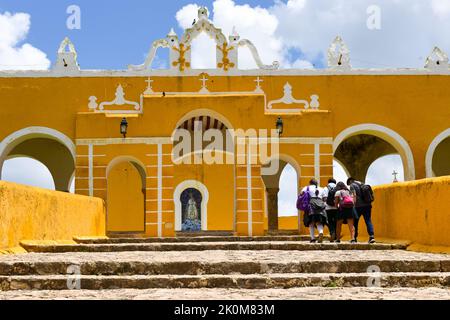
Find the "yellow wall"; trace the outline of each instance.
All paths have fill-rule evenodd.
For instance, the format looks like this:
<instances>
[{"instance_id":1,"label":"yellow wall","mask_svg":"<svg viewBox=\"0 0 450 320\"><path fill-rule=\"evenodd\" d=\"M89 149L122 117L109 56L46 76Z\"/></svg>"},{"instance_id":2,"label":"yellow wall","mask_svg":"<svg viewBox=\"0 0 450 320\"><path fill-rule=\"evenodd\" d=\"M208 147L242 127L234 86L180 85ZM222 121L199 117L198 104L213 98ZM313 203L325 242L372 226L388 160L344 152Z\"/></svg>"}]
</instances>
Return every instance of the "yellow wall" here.
<instances>
[{"instance_id":1,"label":"yellow wall","mask_svg":"<svg viewBox=\"0 0 450 320\"><path fill-rule=\"evenodd\" d=\"M199 181L207 187L209 195L207 207L207 220L208 230L215 231L233 231L234 195L234 165L224 165L179 165L174 168L175 172L174 183L174 187L187 180L192 180Z\"/></svg>"},{"instance_id":2,"label":"yellow wall","mask_svg":"<svg viewBox=\"0 0 450 320\"><path fill-rule=\"evenodd\" d=\"M105 210L104 203L101 199L69 194L4 182L0 182L0 249L18 246L20 241L25 240L71 240L75 236L105 236Z\"/></svg>"},{"instance_id":3,"label":"yellow wall","mask_svg":"<svg viewBox=\"0 0 450 320\"><path fill-rule=\"evenodd\" d=\"M383 186L374 188L376 201L375 200L372 213L376 236L386 238L408 240L418 244L434 246L450 246L450 211L448 207L450 203L450 177L443 177L441 178L427 179L416 181ZM361 234L366 234L364 222L360 222L360 226Z\"/></svg>"},{"instance_id":4,"label":"yellow wall","mask_svg":"<svg viewBox=\"0 0 450 320\"><path fill-rule=\"evenodd\" d=\"M279 229L282 230L298 230L298 216L287 216L283 217L279 217L278 219L279 225Z\"/></svg>"}]
</instances>

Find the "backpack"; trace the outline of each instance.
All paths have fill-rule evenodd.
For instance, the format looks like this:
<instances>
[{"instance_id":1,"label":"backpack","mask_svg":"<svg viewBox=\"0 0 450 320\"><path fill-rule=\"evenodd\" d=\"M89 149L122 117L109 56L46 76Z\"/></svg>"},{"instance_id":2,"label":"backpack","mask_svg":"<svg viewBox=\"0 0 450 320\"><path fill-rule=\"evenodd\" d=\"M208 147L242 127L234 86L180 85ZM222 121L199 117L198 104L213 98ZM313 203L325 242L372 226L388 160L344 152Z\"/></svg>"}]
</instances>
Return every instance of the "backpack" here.
<instances>
[{"instance_id":1,"label":"backpack","mask_svg":"<svg viewBox=\"0 0 450 320\"><path fill-rule=\"evenodd\" d=\"M311 196L309 192L309 186L308 186L306 191L298 197L297 202L297 209L305 212L310 211L310 204Z\"/></svg>"},{"instance_id":2,"label":"backpack","mask_svg":"<svg viewBox=\"0 0 450 320\"><path fill-rule=\"evenodd\" d=\"M371 204L374 200L374 196L373 191L370 185L363 184L361 183L356 182L352 184L356 192L358 200L358 204L360 201L365 204Z\"/></svg>"},{"instance_id":3,"label":"backpack","mask_svg":"<svg viewBox=\"0 0 450 320\"><path fill-rule=\"evenodd\" d=\"M311 197L310 204L311 212L314 214L323 214L326 208L325 202L320 198L316 197L312 198Z\"/></svg>"},{"instance_id":4,"label":"backpack","mask_svg":"<svg viewBox=\"0 0 450 320\"><path fill-rule=\"evenodd\" d=\"M372 189L370 185L363 184L361 187L361 197L364 202L368 204L371 204L374 200L374 194Z\"/></svg>"},{"instance_id":5,"label":"backpack","mask_svg":"<svg viewBox=\"0 0 450 320\"><path fill-rule=\"evenodd\" d=\"M339 206L341 207L339 208L352 208L354 207L354 203L353 198L348 190L341 190Z\"/></svg>"},{"instance_id":6,"label":"backpack","mask_svg":"<svg viewBox=\"0 0 450 320\"><path fill-rule=\"evenodd\" d=\"M327 187L329 191L328 194L326 202L329 206L334 207L335 205L335 201L336 187L333 188Z\"/></svg>"}]
</instances>

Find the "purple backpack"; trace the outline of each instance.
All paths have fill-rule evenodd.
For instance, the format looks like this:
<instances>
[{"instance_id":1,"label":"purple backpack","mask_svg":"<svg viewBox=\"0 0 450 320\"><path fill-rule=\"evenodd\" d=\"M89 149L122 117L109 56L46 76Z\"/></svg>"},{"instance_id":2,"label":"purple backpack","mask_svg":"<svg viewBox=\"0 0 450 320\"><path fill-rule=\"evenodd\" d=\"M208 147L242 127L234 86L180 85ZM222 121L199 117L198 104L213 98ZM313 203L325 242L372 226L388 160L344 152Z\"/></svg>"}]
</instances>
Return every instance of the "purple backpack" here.
<instances>
[{"instance_id":1,"label":"purple backpack","mask_svg":"<svg viewBox=\"0 0 450 320\"><path fill-rule=\"evenodd\" d=\"M311 196L309 192L309 187L308 185L306 192L299 196L297 200L297 209L305 212L310 211L310 204Z\"/></svg>"}]
</instances>

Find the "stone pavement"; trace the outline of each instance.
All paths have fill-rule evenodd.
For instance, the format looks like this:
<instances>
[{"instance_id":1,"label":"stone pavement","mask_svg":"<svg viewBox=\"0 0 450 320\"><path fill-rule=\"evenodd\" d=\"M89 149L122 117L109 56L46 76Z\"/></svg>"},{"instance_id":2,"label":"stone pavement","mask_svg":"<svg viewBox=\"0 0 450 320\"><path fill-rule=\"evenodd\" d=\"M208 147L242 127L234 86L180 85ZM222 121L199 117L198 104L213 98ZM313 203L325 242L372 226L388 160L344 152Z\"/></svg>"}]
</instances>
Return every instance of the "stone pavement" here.
<instances>
[{"instance_id":1,"label":"stone pavement","mask_svg":"<svg viewBox=\"0 0 450 320\"><path fill-rule=\"evenodd\" d=\"M450 299L450 255L411 252L405 250L406 246L384 244L369 246L365 244L309 244L300 238L286 237L258 238L233 238L228 242L223 236L210 238L182 239L163 239L159 242L152 239L83 239L79 245L67 244L62 245L33 243L23 246L36 253L0 256L0 299L224 299L358 299ZM67 290L74 280L82 290Z\"/></svg>"},{"instance_id":2,"label":"stone pavement","mask_svg":"<svg viewBox=\"0 0 450 320\"><path fill-rule=\"evenodd\" d=\"M221 300L225 299L230 300L347 300L450 300L450 289L440 288L368 288L364 287L342 288L328 288L309 287L305 288L281 289L254 290L236 289L149 289L141 290L131 289L111 290L93 291L89 290L43 291L18 291L0 292L0 300L12 300L16 299L37 300Z\"/></svg>"}]
</instances>

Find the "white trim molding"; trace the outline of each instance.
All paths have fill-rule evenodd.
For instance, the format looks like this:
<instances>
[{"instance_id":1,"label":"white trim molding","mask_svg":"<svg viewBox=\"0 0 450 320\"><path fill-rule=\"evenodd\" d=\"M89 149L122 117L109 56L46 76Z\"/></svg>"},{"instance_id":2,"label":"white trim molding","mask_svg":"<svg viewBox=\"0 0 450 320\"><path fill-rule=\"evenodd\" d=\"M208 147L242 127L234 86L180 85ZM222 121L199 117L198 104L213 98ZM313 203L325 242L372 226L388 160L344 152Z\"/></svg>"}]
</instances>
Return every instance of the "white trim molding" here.
<instances>
[{"instance_id":1,"label":"white trim molding","mask_svg":"<svg viewBox=\"0 0 450 320\"><path fill-rule=\"evenodd\" d=\"M396 132L386 127L375 124L361 124L346 129L337 135L333 144L333 153L335 153L341 143L343 143L345 139L361 134L367 134L375 136L384 140L393 146L401 156L405 173L405 180L408 181L415 180L415 165L412 151L406 140Z\"/></svg>"},{"instance_id":2,"label":"white trim molding","mask_svg":"<svg viewBox=\"0 0 450 320\"><path fill-rule=\"evenodd\" d=\"M429 178L435 177L435 175L433 171L432 165L434 153L438 145L447 138L450 137L450 128L448 128L438 135L431 143L427 151L426 156L425 163L426 173L426 177Z\"/></svg>"},{"instance_id":3,"label":"white trim molding","mask_svg":"<svg viewBox=\"0 0 450 320\"><path fill-rule=\"evenodd\" d=\"M175 189L174 196L173 200L175 205L175 231L181 231L182 227L182 205L180 199L181 195L186 189L193 188L197 189L201 193L202 197L201 212L201 219L202 231L208 231L207 218L207 206L209 199L209 193L207 187L202 183L198 181L194 180L186 180L178 185Z\"/></svg>"}]
</instances>

